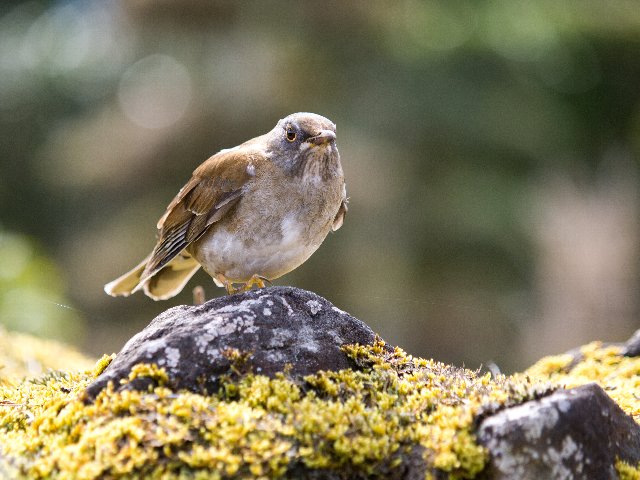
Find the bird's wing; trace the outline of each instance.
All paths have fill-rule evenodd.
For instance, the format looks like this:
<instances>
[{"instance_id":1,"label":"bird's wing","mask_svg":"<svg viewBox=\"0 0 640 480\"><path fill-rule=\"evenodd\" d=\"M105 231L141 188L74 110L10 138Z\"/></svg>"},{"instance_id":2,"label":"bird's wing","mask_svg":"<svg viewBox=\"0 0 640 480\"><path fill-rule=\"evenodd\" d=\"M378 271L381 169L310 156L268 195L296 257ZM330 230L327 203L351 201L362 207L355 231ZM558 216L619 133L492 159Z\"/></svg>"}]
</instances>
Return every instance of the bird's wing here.
<instances>
[{"instance_id":1,"label":"bird's wing","mask_svg":"<svg viewBox=\"0 0 640 480\"><path fill-rule=\"evenodd\" d=\"M259 153L250 153L231 150L214 155L195 170L186 185L180 190L158 222L159 240L148 261L140 280L140 285L167 264L186 247L205 233L208 227L221 219L242 196L244 186L255 173L254 164L262 158Z\"/></svg>"},{"instance_id":2,"label":"bird's wing","mask_svg":"<svg viewBox=\"0 0 640 480\"><path fill-rule=\"evenodd\" d=\"M343 185L343 190L342 201L338 211L334 219L332 227L332 231L337 231L342 225L346 214L348 210L348 198L346 195L346 187L347 186Z\"/></svg>"}]
</instances>

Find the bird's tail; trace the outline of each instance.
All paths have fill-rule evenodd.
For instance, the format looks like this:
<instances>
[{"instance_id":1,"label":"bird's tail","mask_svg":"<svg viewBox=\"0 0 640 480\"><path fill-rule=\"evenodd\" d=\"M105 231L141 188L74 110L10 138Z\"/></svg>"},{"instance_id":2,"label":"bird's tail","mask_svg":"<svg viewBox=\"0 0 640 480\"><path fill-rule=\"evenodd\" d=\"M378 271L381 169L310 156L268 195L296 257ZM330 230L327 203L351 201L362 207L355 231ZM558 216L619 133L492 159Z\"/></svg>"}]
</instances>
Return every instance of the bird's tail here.
<instances>
[{"instance_id":1,"label":"bird's tail","mask_svg":"<svg viewBox=\"0 0 640 480\"><path fill-rule=\"evenodd\" d=\"M146 279L141 279L142 274L149 259L148 257L131 270L120 277L105 285L104 289L107 294L114 296L127 296L142 289L146 295L155 300L165 300L178 294L200 267L199 263L184 250L160 270Z\"/></svg>"}]
</instances>

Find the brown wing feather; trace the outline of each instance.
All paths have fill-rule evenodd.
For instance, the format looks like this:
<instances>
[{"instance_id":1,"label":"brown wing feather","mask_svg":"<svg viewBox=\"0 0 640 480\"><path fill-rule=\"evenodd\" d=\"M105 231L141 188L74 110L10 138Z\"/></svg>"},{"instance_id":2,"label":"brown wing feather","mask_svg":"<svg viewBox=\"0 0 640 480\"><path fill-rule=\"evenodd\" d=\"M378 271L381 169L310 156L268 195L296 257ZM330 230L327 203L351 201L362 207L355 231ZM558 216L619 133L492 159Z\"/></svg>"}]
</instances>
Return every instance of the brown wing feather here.
<instances>
[{"instance_id":1,"label":"brown wing feather","mask_svg":"<svg viewBox=\"0 0 640 480\"><path fill-rule=\"evenodd\" d=\"M154 249L141 277L141 284L170 261L185 248L203 234L211 224L221 219L224 215L242 196L242 188L253 175L246 169L250 163L258 160L255 154L235 150L216 154L197 168L188 182L179 192L169 205L165 213L158 222L160 233L158 243Z\"/></svg>"},{"instance_id":2,"label":"brown wing feather","mask_svg":"<svg viewBox=\"0 0 640 480\"><path fill-rule=\"evenodd\" d=\"M348 203L349 199L346 195L346 187L347 186L343 185L342 201L338 211L334 219L332 226L332 231L337 231L342 225L345 217L348 210Z\"/></svg>"}]
</instances>

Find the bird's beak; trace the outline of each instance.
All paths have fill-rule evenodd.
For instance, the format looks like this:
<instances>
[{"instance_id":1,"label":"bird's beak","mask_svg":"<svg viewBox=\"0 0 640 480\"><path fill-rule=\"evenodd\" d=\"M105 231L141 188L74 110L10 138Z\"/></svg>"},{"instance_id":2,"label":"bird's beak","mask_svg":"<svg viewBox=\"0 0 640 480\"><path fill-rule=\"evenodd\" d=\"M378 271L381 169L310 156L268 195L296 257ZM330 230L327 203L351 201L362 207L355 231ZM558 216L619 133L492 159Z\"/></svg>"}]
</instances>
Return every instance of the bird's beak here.
<instances>
[{"instance_id":1,"label":"bird's beak","mask_svg":"<svg viewBox=\"0 0 640 480\"><path fill-rule=\"evenodd\" d=\"M328 143L336 139L336 133L331 130L321 130L318 134L312 137L308 138L308 142L318 145Z\"/></svg>"}]
</instances>

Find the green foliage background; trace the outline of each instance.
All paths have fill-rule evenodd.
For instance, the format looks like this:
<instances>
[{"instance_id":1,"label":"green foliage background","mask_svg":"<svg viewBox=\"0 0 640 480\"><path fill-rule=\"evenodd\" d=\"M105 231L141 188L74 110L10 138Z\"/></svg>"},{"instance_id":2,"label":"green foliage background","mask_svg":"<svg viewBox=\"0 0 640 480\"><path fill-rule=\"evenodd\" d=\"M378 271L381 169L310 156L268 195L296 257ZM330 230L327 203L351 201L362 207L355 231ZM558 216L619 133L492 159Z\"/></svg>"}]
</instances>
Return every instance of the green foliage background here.
<instances>
[{"instance_id":1,"label":"green foliage background","mask_svg":"<svg viewBox=\"0 0 640 480\"><path fill-rule=\"evenodd\" d=\"M193 169L211 154L271 129L277 120L294 111L315 111L335 121L351 202L346 224L301 268L276 282L312 289L372 325L389 343L400 345L411 353L475 367L493 360L506 370L525 367L535 358L595 339L622 340L636 328L638 308L638 155L640 147L640 10L633 1L323 2L173 0L153 2L100 1L2 2L0 17L0 323L71 339L93 354L115 351L156 314L174 304L190 302L189 290L172 302L155 303L141 296L115 300L102 293L102 285L137 263L154 246L154 223ZM28 249L30 274L6 274ZM197 278L212 296L221 294L203 274Z\"/></svg>"}]
</instances>

